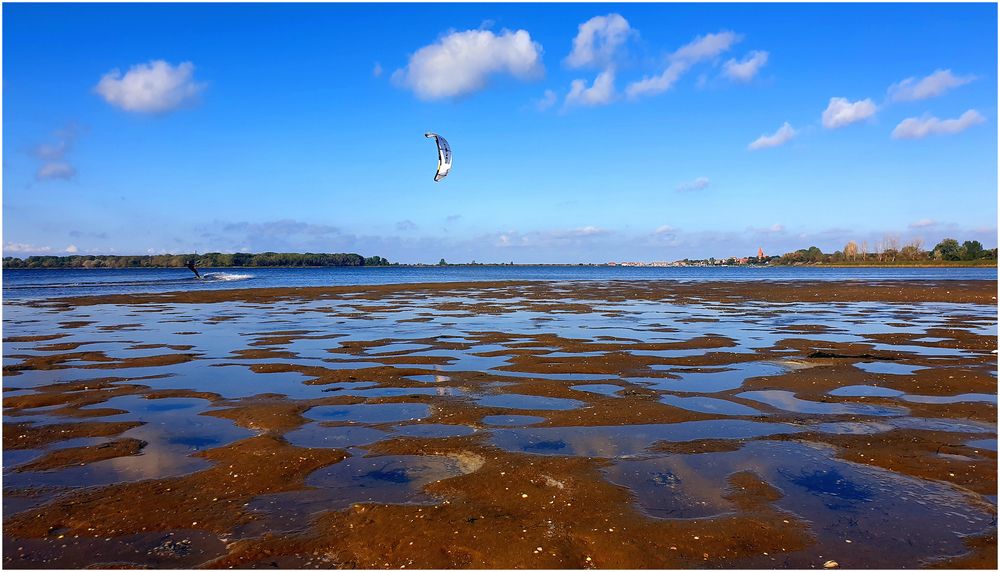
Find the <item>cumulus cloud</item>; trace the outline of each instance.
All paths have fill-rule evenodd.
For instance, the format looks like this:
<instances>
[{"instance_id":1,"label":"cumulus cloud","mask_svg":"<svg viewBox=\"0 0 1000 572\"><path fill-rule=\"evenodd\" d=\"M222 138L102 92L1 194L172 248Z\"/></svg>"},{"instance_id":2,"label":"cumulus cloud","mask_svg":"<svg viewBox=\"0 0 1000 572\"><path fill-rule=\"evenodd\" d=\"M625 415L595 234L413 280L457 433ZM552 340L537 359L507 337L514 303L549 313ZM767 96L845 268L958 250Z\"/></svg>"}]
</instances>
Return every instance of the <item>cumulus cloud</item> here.
<instances>
[{"instance_id":1,"label":"cumulus cloud","mask_svg":"<svg viewBox=\"0 0 1000 572\"><path fill-rule=\"evenodd\" d=\"M604 105L611 102L614 98L615 92L614 86L615 74L614 69L606 69L598 75L591 86L587 87L585 79L576 79L571 82L570 90L565 99L565 106L593 106Z\"/></svg>"},{"instance_id":2,"label":"cumulus cloud","mask_svg":"<svg viewBox=\"0 0 1000 572\"><path fill-rule=\"evenodd\" d=\"M131 112L160 114L169 112L197 101L198 95L205 89L205 84L197 82L193 79L194 65L190 62L183 62L175 66L163 60L156 60L132 66L124 75L117 68L103 76L94 90L109 104Z\"/></svg>"},{"instance_id":3,"label":"cumulus cloud","mask_svg":"<svg viewBox=\"0 0 1000 572\"><path fill-rule=\"evenodd\" d=\"M606 16L597 16L579 25L577 35L573 41L573 49L564 61L569 68L580 68L590 66L606 66L613 62L615 53L620 46L624 44L633 31L625 18L615 12Z\"/></svg>"},{"instance_id":4,"label":"cumulus cloud","mask_svg":"<svg viewBox=\"0 0 1000 572\"><path fill-rule=\"evenodd\" d=\"M6 242L3 246L3 252L13 254L32 254L49 252L53 249L48 246L41 246L25 243Z\"/></svg>"},{"instance_id":5,"label":"cumulus cloud","mask_svg":"<svg viewBox=\"0 0 1000 572\"><path fill-rule=\"evenodd\" d=\"M548 89L544 91L542 98L536 101L535 105L537 110L544 111L552 107L557 101L558 97L554 91Z\"/></svg>"},{"instance_id":6,"label":"cumulus cloud","mask_svg":"<svg viewBox=\"0 0 1000 572\"><path fill-rule=\"evenodd\" d=\"M787 142L796 136L797 132L787 121L774 133L770 135L764 134L752 142L748 146L748 150L756 150L779 146Z\"/></svg>"},{"instance_id":7,"label":"cumulus cloud","mask_svg":"<svg viewBox=\"0 0 1000 572\"><path fill-rule=\"evenodd\" d=\"M937 223L932 219L926 218L913 222L907 226L912 229L926 228L935 226Z\"/></svg>"},{"instance_id":8,"label":"cumulus cloud","mask_svg":"<svg viewBox=\"0 0 1000 572\"><path fill-rule=\"evenodd\" d=\"M706 188L710 185L710 180L706 177L698 177L692 181L681 183L676 190L681 192L686 191L702 190Z\"/></svg>"},{"instance_id":9,"label":"cumulus cloud","mask_svg":"<svg viewBox=\"0 0 1000 572\"><path fill-rule=\"evenodd\" d=\"M435 43L418 49L410 58L407 66L394 72L393 79L396 84L412 90L419 98L427 100L439 99L464 95L483 89L491 76L506 74L522 80L530 79L541 76L544 72L541 60L542 46L531 39L530 34L524 30L502 30L499 35L489 30L479 29L448 33Z\"/></svg>"},{"instance_id":10,"label":"cumulus cloud","mask_svg":"<svg viewBox=\"0 0 1000 572\"><path fill-rule=\"evenodd\" d=\"M910 77L890 86L888 90L889 96L893 101L914 101L939 96L952 89L976 80L975 76L955 76L950 69L940 70L940 69L927 76L919 79Z\"/></svg>"},{"instance_id":11,"label":"cumulus cloud","mask_svg":"<svg viewBox=\"0 0 1000 572\"><path fill-rule=\"evenodd\" d=\"M415 223L409 220L404 220L396 223L396 229L400 231L410 231L415 230L419 227Z\"/></svg>"},{"instance_id":12,"label":"cumulus cloud","mask_svg":"<svg viewBox=\"0 0 1000 572\"><path fill-rule=\"evenodd\" d=\"M852 102L845 98L841 97L834 97L830 99L828 106L822 115L822 122L823 126L829 129L840 128L865 119L874 115L876 111L876 107L874 103L871 99L866 99Z\"/></svg>"},{"instance_id":13,"label":"cumulus cloud","mask_svg":"<svg viewBox=\"0 0 1000 572\"><path fill-rule=\"evenodd\" d=\"M79 250L77 246L72 244L70 244L65 248L65 252L70 254L74 254L78 252Z\"/></svg>"},{"instance_id":14,"label":"cumulus cloud","mask_svg":"<svg viewBox=\"0 0 1000 572\"><path fill-rule=\"evenodd\" d=\"M655 230L652 234L659 236L670 236L676 234L677 229L669 225L662 225Z\"/></svg>"},{"instance_id":15,"label":"cumulus cloud","mask_svg":"<svg viewBox=\"0 0 1000 572\"><path fill-rule=\"evenodd\" d=\"M907 118L898 124L891 134L893 139L919 139L931 135L940 135L955 134L985 121L984 117L975 110L968 110L956 119L948 119L942 120L936 117L926 115L920 118Z\"/></svg>"},{"instance_id":16,"label":"cumulus cloud","mask_svg":"<svg viewBox=\"0 0 1000 572\"><path fill-rule=\"evenodd\" d=\"M383 72L383 68L379 62L375 62L372 72L373 77L377 78L381 76Z\"/></svg>"},{"instance_id":17,"label":"cumulus cloud","mask_svg":"<svg viewBox=\"0 0 1000 572\"><path fill-rule=\"evenodd\" d=\"M751 51L746 58L741 61L731 59L726 62L723 67L723 74L727 77L735 81L747 82L751 80L768 61L769 53L765 51Z\"/></svg>"},{"instance_id":18,"label":"cumulus cloud","mask_svg":"<svg viewBox=\"0 0 1000 572\"><path fill-rule=\"evenodd\" d=\"M629 84L626 88L626 94L633 99L641 96L657 94L669 90L680 77L691 67L700 62L714 58L726 51L742 37L730 31L723 31L716 34L709 34L697 37L671 54L669 58L670 62L661 74L653 76L647 76L640 80Z\"/></svg>"}]
</instances>

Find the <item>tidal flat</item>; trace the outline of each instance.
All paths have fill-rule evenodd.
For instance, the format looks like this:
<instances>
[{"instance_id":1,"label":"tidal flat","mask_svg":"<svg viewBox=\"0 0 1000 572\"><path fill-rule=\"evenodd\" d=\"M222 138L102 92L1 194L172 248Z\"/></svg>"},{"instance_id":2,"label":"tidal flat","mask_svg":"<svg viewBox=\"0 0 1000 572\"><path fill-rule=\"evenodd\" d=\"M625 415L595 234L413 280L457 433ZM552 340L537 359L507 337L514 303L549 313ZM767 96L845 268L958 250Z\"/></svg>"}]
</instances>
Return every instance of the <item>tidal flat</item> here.
<instances>
[{"instance_id":1,"label":"tidal flat","mask_svg":"<svg viewBox=\"0 0 1000 572\"><path fill-rule=\"evenodd\" d=\"M460 283L225 290L77 297L4 303L3 323L3 565L10 568L149 567L158 568L823 568L997 568L997 284L995 280L767 282L680 282L661 280Z\"/></svg>"}]
</instances>

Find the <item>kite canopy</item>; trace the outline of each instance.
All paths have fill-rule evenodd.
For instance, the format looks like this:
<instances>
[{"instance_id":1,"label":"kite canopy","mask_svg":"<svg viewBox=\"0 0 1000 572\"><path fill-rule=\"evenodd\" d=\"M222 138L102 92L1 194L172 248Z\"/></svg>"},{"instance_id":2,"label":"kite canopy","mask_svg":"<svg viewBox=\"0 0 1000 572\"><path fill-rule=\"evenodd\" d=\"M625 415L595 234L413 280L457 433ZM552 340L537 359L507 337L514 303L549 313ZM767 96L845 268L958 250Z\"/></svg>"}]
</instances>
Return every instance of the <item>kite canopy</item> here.
<instances>
[{"instance_id":1,"label":"kite canopy","mask_svg":"<svg viewBox=\"0 0 1000 572\"><path fill-rule=\"evenodd\" d=\"M452 166L452 154L449 143L444 138L437 134L429 132L424 134L426 138L434 138L437 144L438 156L438 164L436 173L434 177L435 182L442 181L449 173Z\"/></svg>"}]
</instances>

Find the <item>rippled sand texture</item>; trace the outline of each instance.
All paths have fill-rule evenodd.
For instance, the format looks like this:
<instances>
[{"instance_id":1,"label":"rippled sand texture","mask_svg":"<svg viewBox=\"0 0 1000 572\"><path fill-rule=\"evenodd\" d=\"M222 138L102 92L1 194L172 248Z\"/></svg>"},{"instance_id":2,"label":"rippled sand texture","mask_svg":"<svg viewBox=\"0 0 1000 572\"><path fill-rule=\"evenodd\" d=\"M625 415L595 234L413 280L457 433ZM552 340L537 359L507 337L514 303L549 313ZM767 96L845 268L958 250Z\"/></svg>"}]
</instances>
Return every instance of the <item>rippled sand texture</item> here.
<instances>
[{"instance_id":1,"label":"rippled sand texture","mask_svg":"<svg viewBox=\"0 0 1000 572\"><path fill-rule=\"evenodd\" d=\"M831 560L846 568L955 567L996 568L997 310L994 281L939 282L744 283L610 282L463 284L311 289L278 289L91 298L5 306L3 357L4 566L14 568L109 566L188 567L543 568L818 567Z\"/></svg>"}]
</instances>

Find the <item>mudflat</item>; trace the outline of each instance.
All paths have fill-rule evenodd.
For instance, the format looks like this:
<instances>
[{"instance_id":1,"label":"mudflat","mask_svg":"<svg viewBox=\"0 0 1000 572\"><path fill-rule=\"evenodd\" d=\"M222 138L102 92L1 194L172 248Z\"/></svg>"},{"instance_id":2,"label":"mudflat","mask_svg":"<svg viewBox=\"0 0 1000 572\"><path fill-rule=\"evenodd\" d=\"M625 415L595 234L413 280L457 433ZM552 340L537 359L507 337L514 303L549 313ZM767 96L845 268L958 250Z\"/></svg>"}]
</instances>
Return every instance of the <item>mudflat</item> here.
<instances>
[{"instance_id":1,"label":"mudflat","mask_svg":"<svg viewBox=\"0 0 1000 572\"><path fill-rule=\"evenodd\" d=\"M3 354L4 566L12 568L82 567L497 568L996 567L997 461L997 282L944 281L745 282L613 281L455 283L316 288L278 288L65 298L5 305Z\"/></svg>"}]
</instances>

